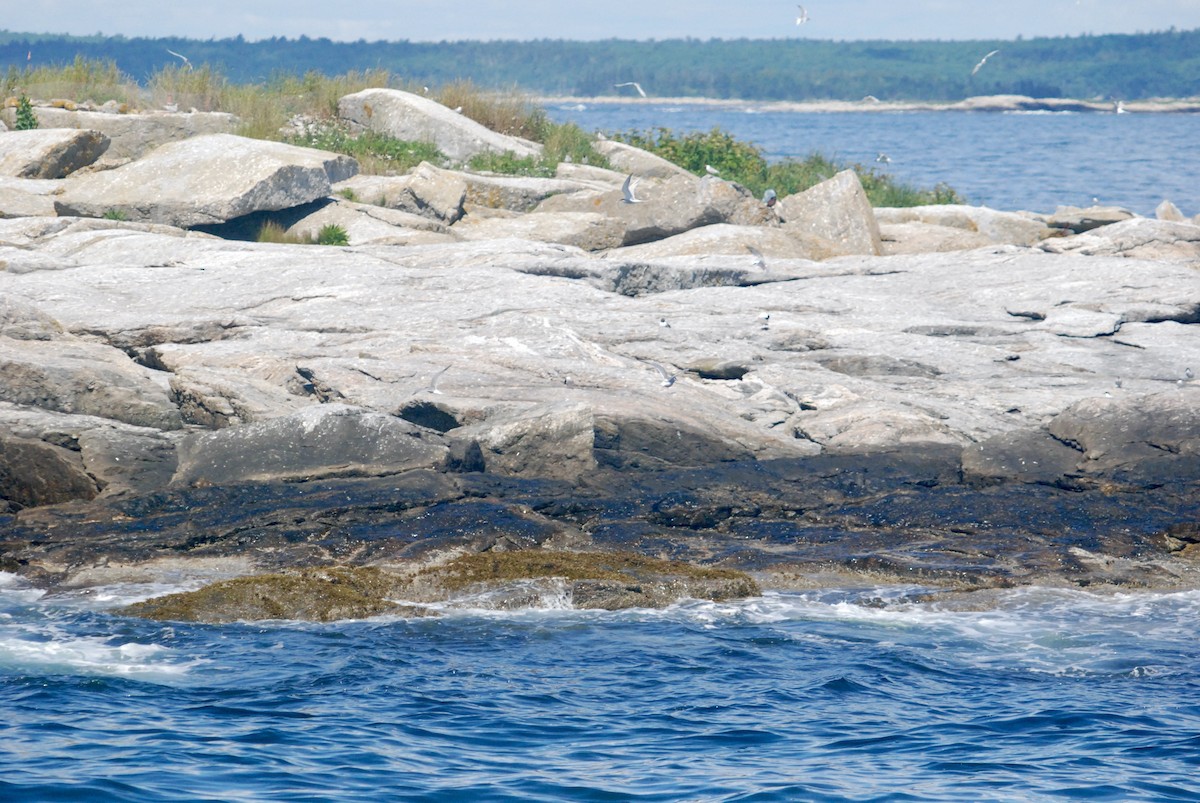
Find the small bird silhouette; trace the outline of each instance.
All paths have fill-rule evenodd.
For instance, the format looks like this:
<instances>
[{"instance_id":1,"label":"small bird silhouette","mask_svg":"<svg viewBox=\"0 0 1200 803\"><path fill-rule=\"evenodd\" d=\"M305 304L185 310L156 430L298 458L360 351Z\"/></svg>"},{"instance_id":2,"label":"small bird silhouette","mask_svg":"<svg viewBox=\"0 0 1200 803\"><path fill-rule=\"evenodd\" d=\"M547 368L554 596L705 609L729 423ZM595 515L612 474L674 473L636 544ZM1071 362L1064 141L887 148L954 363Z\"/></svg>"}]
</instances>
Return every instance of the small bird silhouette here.
<instances>
[{"instance_id":1,"label":"small bird silhouette","mask_svg":"<svg viewBox=\"0 0 1200 803\"><path fill-rule=\"evenodd\" d=\"M636 198L634 194L634 189L639 180L635 179L631 173L622 185L622 203L643 203L643 199Z\"/></svg>"},{"instance_id":2,"label":"small bird silhouette","mask_svg":"<svg viewBox=\"0 0 1200 803\"><path fill-rule=\"evenodd\" d=\"M997 49L986 54L974 67L970 73L973 77L982 68L989 58L999 53L1001 51Z\"/></svg>"}]
</instances>

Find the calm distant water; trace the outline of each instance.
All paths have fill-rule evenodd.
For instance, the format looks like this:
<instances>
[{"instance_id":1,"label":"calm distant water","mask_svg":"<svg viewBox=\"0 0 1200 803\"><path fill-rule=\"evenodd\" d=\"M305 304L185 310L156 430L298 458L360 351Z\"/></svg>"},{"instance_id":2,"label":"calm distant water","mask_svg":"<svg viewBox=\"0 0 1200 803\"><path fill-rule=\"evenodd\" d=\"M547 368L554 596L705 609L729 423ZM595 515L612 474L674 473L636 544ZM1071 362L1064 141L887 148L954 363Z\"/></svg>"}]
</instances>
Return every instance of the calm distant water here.
<instances>
[{"instance_id":1,"label":"calm distant water","mask_svg":"<svg viewBox=\"0 0 1200 803\"><path fill-rule=\"evenodd\" d=\"M1052 212L1059 205L1089 206L1097 199L1150 217L1161 200L1170 199L1188 216L1200 214L1200 159L1194 154L1200 139L1200 114L1188 114L869 112L839 113L800 113L676 105L605 104L547 105L547 112L558 122L575 122L588 131L619 132L667 127L679 134L720 128L760 147L769 158L804 157L815 152L843 161L877 167L914 186L931 187L941 182L951 185L972 204L1014 211ZM887 154L891 163L876 163L879 153Z\"/></svg>"},{"instance_id":2,"label":"calm distant water","mask_svg":"<svg viewBox=\"0 0 1200 803\"><path fill-rule=\"evenodd\" d=\"M528 801L829 801L1198 800L1200 789L1200 592L1107 596L1037 589L1010 591L970 611L916 604L865 605L862 591L772 595L736 604L689 603L666 611L582 612L550 607L518 613L452 612L443 618L312 625L279 623L208 626L152 623L111 616L104 609L146 589L109 589L79 597L47 598L0 577L0 801ZM902 589L869 591L894 599Z\"/></svg>"}]
</instances>

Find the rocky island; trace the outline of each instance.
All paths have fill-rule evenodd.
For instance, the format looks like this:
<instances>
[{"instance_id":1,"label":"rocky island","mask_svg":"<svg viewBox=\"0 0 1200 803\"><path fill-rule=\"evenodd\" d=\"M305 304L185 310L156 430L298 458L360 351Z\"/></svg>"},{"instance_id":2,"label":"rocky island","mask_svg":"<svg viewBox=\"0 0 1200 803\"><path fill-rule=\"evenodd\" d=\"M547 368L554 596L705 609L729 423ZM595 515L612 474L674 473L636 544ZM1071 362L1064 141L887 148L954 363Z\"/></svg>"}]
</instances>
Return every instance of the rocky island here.
<instances>
[{"instance_id":1,"label":"rocky island","mask_svg":"<svg viewBox=\"0 0 1200 803\"><path fill-rule=\"evenodd\" d=\"M506 606L563 593L581 606L659 605L684 595L721 599L776 588L891 583L960 590L1030 583L1192 589L1200 580L1200 338L1200 224L1164 202L1154 220L1109 207L1018 213L959 205L874 210L852 171L769 205L719 175L696 176L650 153L612 140L595 143L613 169L563 162L553 178L510 177L425 164L401 176L359 175L353 158L235 135L230 115L179 112L138 115L40 108L41 128L0 134L0 566L50 590L129 582L168 582L206 589L130 612L200 619L357 616L464 595ZM338 114L352 126L434 141L445 154L538 153L539 144L500 135L420 95L373 88L341 98ZM344 233L344 245L253 242L265 222L314 241L324 228ZM637 177L635 204L621 190L629 175Z\"/></svg>"}]
</instances>

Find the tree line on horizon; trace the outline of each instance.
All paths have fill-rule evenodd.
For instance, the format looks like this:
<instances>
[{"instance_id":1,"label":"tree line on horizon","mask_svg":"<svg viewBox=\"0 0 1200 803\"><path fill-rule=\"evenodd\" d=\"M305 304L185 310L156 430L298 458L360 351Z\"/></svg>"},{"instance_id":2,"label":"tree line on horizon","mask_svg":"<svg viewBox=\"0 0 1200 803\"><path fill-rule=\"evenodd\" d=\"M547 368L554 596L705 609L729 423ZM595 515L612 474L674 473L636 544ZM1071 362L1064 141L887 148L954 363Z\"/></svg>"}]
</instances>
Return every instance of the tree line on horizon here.
<instances>
[{"instance_id":1,"label":"tree line on horizon","mask_svg":"<svg viewBox=\"0 0 1200 803\"><path fill-rule=\"evenodd\" d=\"M205 39L51 35L0 31L0 66L11 75L31 67L69 64L77 58L110 61L134 81L143 81L166 66L183 64L176 52L194 66L208 65L235 83L261 83L283 74L319 73L327 76L381 69L417 85L439 86L466 79L484 88L525 91L532 94L592 97L634 93L633 87L616 88L616 84L635 81L651 96L786 101L861 99L955 101L971 96L1003 94L1090 99L1136 99L1200 96L1200 30L1172 31L1006 40L947 41L830 41L799 39L700 39L571 41L337 42L325 38ZM992 50L999 50L976 72L972 68Z\"/></svg>"}]
</instances>

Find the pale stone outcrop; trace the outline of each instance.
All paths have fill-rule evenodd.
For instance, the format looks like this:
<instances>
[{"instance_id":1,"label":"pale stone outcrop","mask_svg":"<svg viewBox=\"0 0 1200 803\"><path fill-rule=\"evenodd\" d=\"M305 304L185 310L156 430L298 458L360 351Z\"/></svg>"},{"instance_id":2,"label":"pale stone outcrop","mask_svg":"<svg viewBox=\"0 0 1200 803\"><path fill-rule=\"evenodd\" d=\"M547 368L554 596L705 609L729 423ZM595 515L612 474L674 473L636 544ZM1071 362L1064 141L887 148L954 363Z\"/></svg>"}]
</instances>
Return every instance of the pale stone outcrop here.
<instances>
[{"instance_id":1,"label":"pale stone outcrop","mask_svg":"<svg viewBox=\"0 0 1200 803\"><path fill-rule=\"evenodd\" d=\"M1074 233L1080 233L1134 218L1134 214L1127 209L1111 206L1094 206L1085 208L1069 206L1059 206L1054 213L1046 217L1046 224L1053 228L1069 230Z\"/></svg>"},{"instance_id":2,"label":"pale stone outcrop","mask_svg":"<svg viewBox=\"0 0 1200 803\"><path fill-rule=\"evenodd\" d=\"M326 202L317 202L298 209L304 211L300 217L288 216L287 232L296 236L315 240L324 226L338 226L345 230L351 245L381 244L386 245L413 245L452 242L457 239L447 226L423 216L400 210L334 198Z\"/></svg>"},{"instance_id":3,"label":"pale stone outcrop","mask_svg":"<svg viewBox=\"0 0 1200 803\"><path fill-rule=\"evenodd\" d=\"M631 174L637 177L667 179L675 177L695 177L692 173L660 156L632 145L613 140L601 139L593 144L594 149L608 160L613 169L626 175Z\"/></svg>"},{"instance_id":4,"label":"pale stone outcrop","mask_svg":"<svg viewBox=\"0 0 1200 803\"><path fill-rule=\"evenodd\" d=\"M235 115L222 112L179 112L121 113L37 106L35 110L41 129L85 129L99 132L110 141L103 158L122 160L135 159L164 144L206 134L234 133L239 121ZM11 116L11 110L5 110Z\"/></svg>"},{"instance_id":5,"label":"pale stone outcrop","mask_svg":"<svg viewBox=\"0 0 1200 803\"><path fill-rule=\"evenodd\" d=\"M376 204L430 217L451 225L463 215L468 184L463 173L437 167L427 162L423 162L404 176L378 176L358 175L334 184L334 191L340 193L350 190L358 201Z\"/></svg>"},{"instance_id":6,"label":"pale stone outcrop","mask_svg":"<svg viewBox=\"0 0 1200 803\"><path fill-rule=\"evenodd\" d=\"M428 98L395 89L372 88L342 97L338 103L338 116L352 124L403 140L433 142L443 154L454 161L465 161L478 154L487 152L500 153L510 152L520 158L540 157L541 145L518 138L500 134Z\"/></svg>"},{"instance_id":7,"label":"pale stone outcrop","mask_svg":"<svg viewBox=\"0 0 1200 803\"><path fill-rule=\"evenodd\" d=\"M279 210L298 206L329 195L332 183L347 178L357 172L357 163L348 157L317 150L223 134L213 134L167 144L144 157L119 168L69 179L55 205L59 214L97 217L120 212L126 219L185 227L220 223L255 212Z\"/></svg>"},{"instance_id":8,"label":"pale stone outcrop","mask_svg":"<svg viewBox=\"0 0 1200 803\"><path fill-rule=\"evenodd\" d=\"M874 212L857 176L852 170L845 170L807 190L781 199L777 205L785 231L817 236L835 245L841 254L879 255L883 252L881 236Z\"/></svg>"},{"instance_id":9,"label":"pale stone outcrop","mask_svg":"<svg viewBox=\"0 0 1200 803\"><path fill-rule=\"evenodd\" d=\"M1048 252L1089 256L1120 256L1150 259L1179 260L1200 265L1200 226L1146 218L1132 218L1121 222L1090 230L1080 234L1045 241L1042 246Z\"/></svg>"},{"instance_id":10,"label":"pale stone outcrop","mask_svg":"<svg viewBox=\"0 0 1200 803\"><path fill-rule=\"evenodd\" d=\"M447 447L432 441L417 428L393 416L338 404L315 405L294 414L236 428L192 435L180 442L179 465L172 482L179 484L221 484L251 480L308 479L325 476L365 476L395 473L416 468L434 468L446 457Z\"/></svg>"},{"instance_id":11,"label":"pale stone outcrop","mask_svg":"<svg viewBox=\"0 0 1200 803\"><path fill-rule=\"evenodd\" d=\"M1155 209L1155 217L1159 220L1171 222L1191 222L1182 213L1175 204L1165 198Z\"/></svg>"},{"instance_id":12,"label":"pale stone outcrop","mask_svg":"<svg viewBox=\"0 0 1200 803\"><path fill-rule=\"evenodd\" d=\"M608 253L607 257L630 261L650 260L684 256L705 257L715 255L728 255L737 257L739 262L749 267L766 269L771 261L798 259L819 259L829 255L822 253L814 256L809 242L790 236L781 229L719 223L692 229L673 236L652 242L615 249Z\"/></svg>"},{"instance_id":13,"label":"pale stone outcrop","mask_svg":"<svg viewBox=\"0 0 1200 803\"><path fill-rule=\"evenodd\" d=\"M60 182L47 179L25 179L0 176L0 218L55 216L53 196L60 188Z\"/></svg>"},{"instance_id":14,"label":"pale stone outcrop","mask_svg":"<svg viewBox=\"0 0 1200 803\"><path fill-rule=\"evenodd\" d=\"M1041 219L1033 215L994 210L987 207L977 207L958 204L946 204L899 208L880 208L875 210L875 216L880 225L918 223L935 226L954 228L969 234L977 234L982 237L964 237L962 242L983 245L995 243L1030 246L1056 233ZM945 247L940 248L935 247L928 250L953 250Z\"/></svg>"},{"instance_id":15,"label":"pale stone outcrop","mask_svg":"<svg viewBox=\"0 0 1200 803\"><path fill-rule=\"evenodd\" d=\"M624 203L619 188L603 192L591 191L552 196L538 205L533 214L549 212L590 212L602 214L620 221L626 230L621 244L630 245L661 239L701 226L725 222L735 214L747 197L736 185L711 177L699 179L687 173L664 179L646 178L635 185L635 193L638 203Z\"/></svg>"},{"instance_id":16,"label":"pale stone outcrop","mask_svg":"<svg viewBox=\"0 0 1200 803\"><path fill-rule=\"evenodd\" d=\"M992 240L983 234L958 227L914 221L899 223L879 223L883 251L884 255L928 253L967 250L992 245Z\"/></svg>"},{"instance_id":17,"label":"pale stone outcrop","mask_svg":"<svg viewBox=\"0 0 1200 803\"><path fill-rule=\"evenodd\" d=\"M513 237L577 247L586 251L601 251L619 246L624 239L625 227L616 219L602 214L590 212L559 212L530 215L484 215L472 213L458 222L453 228L453 233L466 240L489 240Z\"/></svg>"},{"instance_id":18,"label":"pale stone outcrop","mask_svg":"<svg viewBox=\"0 0 1200 803\"><path fill-rule=\"evenodd\" d=\"M51 129L40 128L32 130L4 132L0 136L0 175L32 179L59 179L93 163L106 151L110 144L108 137L95 130Z\"/></svg>"}]
</instances>

